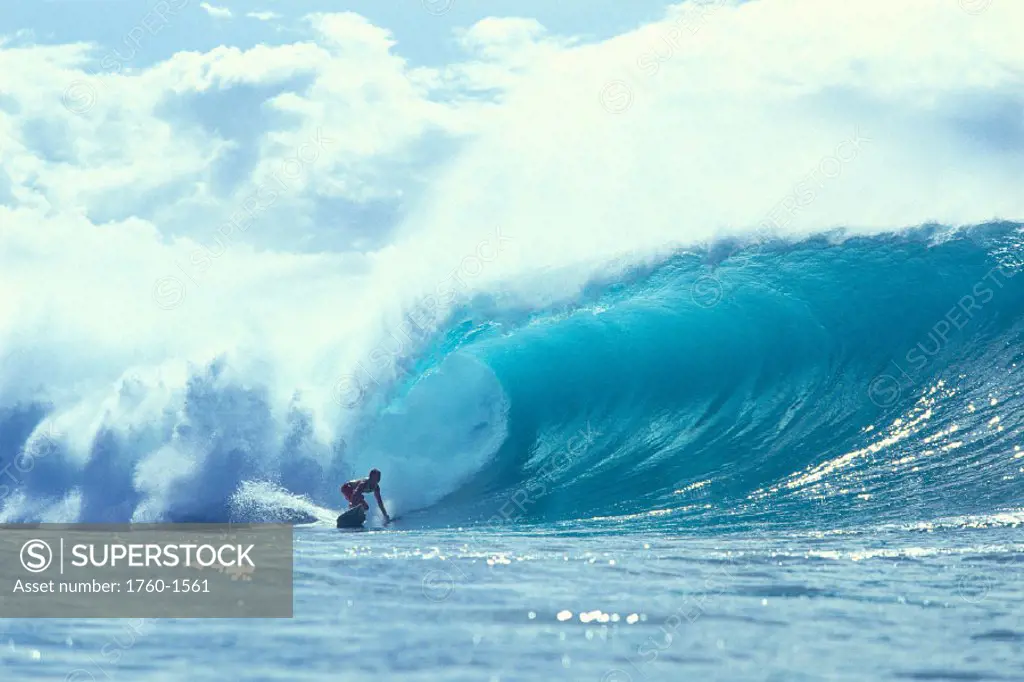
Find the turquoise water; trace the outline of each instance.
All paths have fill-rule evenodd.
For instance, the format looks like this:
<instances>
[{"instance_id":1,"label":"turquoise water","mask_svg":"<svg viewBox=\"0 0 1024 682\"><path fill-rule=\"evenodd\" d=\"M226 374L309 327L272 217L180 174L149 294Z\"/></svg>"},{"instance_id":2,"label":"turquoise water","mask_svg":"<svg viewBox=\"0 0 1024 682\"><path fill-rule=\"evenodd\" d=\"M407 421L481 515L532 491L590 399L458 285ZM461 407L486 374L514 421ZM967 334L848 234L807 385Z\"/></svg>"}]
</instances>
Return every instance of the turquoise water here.
<instances>
[{"instance_id":1,"label":"turquoise water","mask_svg":"<svg viewBox=\"0 0 1024 682\"><path fill-rule=\"evenodd\" d=\"M74 680L541 680L545 679L620 682L647 680L1024 680L1024 512L989 518L959 518L936 524L858 529L840 533L770 531L709 536L618 532L599 527L569 530L551 525L513 531L421 530L353 533L324 528L300 528L296 534L295 620L7 621L1 657L5 679Z\"/></svg>"}]
</instances>

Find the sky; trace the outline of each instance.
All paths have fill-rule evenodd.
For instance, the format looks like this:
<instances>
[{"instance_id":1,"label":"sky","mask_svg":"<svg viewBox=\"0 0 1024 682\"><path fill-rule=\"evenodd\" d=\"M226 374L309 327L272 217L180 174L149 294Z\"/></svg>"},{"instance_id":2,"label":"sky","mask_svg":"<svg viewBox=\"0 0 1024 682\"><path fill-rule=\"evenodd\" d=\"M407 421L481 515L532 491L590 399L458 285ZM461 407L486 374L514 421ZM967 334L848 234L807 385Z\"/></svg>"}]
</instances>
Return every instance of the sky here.
<instances>
[{"instance_id":1,"label":"sky","mask_svg":"<svg viewBox=\"0 0 1024 682\"><path fill-rule=\"evenodd\" d=\"M168 0L169 7L181 7L180 20L170 22L155 35L147 35L146 48L137 55L136 66L148 66L182 50L207 51L224 43L246 49L258 44L280 45L310 37L304 19L308 14L347 11L366 17L373 25L386 27L402 46L401 55L419 64L442 64L458 55L452 32L489 17L529 17L537 20L553 32L583 36L591 40L605 39L664 17L666 4L659 0L643 0L627 3L609 1L552 3L541 0L416 0L411 3L381 3L370 0L343 3L321 0L205 3L198 0ZM129 0L8 0L0 28L6 34L28 29L34 42L52 44L87 41L107 46L117 45L158 2Z\"/></svg>"},{"instance_id":2,"label":"sky","mask_svg":"<svg viewBox=\"0 0 1024 682\"><path fill-rule=\"evenodd\" d=\"M574 295L605 264L734 236L768 233L793 238L838 229L854 234L897 231L932 221L954 226L1024 216L1024 56L1016 27L1024 25L1024 5L1004 0L712 0L697 3L426 0L406 3L299 1L232 2L93 0L6 0L0 25L0 345L11 371L0 385L0 396L42 385L77 394L132 367L228 352L284 357L282 385L296 386L328 364L327 376L364 354L413 298L434 290L470 257L501 245L501 256L459 286L544 303Z\"/></svg>"},{"instance_id":3,"label":"sky","mask_svg":"<svg viewBox=\"0 0 1024 682\"><path fill-rule=\"evenodd\" d=\"M274 135L288 137L289 123L309 113L295 111L276 99L315 86L322 97L310 100L337 124L353 126L346 136L370 135L331 152L342 156L331 170L350 169L330 180L334 191L320 190L308 210L302 236L286 243L291 250L379 246L387 227L399 221L425 168L453 153L453 142L472 122L452 120L472 117L472 104L492 103L510 69L500 54L482 55L487 42L521 34L524 47L541 33L565 33L564 42L605 39L664 16L666 8L657 2L589 4L587 12L564 4L427 0L413 6L367 2L348 3L341 12L334 2L207 3L190 0L138 3L125 0L14 0L0 19L0 30L11 66L41 57L66 81L57 100L65 111L47 111L44 89L24 70L24 85L36 94L39 111L8 110L20 124L19 141L33 147L40 161L60 164L79 154L72 148L92 131L108 131L124 146L135 144L131 165L146 178L130 198L116 191L124 182L92 168L90 181L74 189L49 187L47 194L75 194L91 219L102 222L134 216L153 221L166 233L191 235L211 207L201 199L235 190L261 153L272 152ZM169 157L141 142L161 127L160 144L177 148ZM473 25L495 27L474 44L465 37ZM206 83L198 73L216 64L227 68ZM271 235L251 233L251 239L263 246L282 243ZM365 81L349 79L342 71L366 67ZM174 217L157 214L187 196ZM150 167L158 157L172 164L156 174ZM133 125L140 135L124 137L118 124ZM128 123L124 115L144 112L149 118ZM9 178L0 182L0 195L14 191ZM354 168L372 156L374 168ZM278 145L302 144L297 136ZM182 78L199 78L187 84L173 82ZM456 112L454 103L469 105ZM465 63L475 55L481 63Z\"/></svg>"}]
</instances>

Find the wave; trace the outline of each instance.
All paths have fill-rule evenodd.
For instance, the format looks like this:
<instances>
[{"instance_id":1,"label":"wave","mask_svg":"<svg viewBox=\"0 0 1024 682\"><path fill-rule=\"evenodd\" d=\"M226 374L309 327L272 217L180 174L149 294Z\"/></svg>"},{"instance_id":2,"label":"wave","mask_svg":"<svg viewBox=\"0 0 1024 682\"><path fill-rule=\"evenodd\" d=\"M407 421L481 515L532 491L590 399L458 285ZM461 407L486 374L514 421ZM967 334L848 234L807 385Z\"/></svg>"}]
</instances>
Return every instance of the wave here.
<instances>
[{"instance_id":1,"label":"wave","mask_svg":"<svg viewBox=\"0 0 1024 682\"><path fill-rule=\"evenodd\" d=\"M572 300L537 306L480 291L451 309L443 321L419 324L415 308L364 357L331 379L335 401L319 404L297 386L284 391L246 357L227 352L207 363L128 367L114 387L58 404L39 399L27 388L0 408L0 457L3 461L2 521L327 520L340 501L336 486L374 466L384 470L383 488L392 511L410 511L421 523L558 522L606 519L631 527L723 526L764 518L785 524L830 525L988 513L1017 503L1024 456L1020 449L1024 323L1021 225L1001 223L958 230L933 226L890 235L849 238L827 233L797 242L720 242L650 260L606 263Z\"/></svg>"}]
</instances>

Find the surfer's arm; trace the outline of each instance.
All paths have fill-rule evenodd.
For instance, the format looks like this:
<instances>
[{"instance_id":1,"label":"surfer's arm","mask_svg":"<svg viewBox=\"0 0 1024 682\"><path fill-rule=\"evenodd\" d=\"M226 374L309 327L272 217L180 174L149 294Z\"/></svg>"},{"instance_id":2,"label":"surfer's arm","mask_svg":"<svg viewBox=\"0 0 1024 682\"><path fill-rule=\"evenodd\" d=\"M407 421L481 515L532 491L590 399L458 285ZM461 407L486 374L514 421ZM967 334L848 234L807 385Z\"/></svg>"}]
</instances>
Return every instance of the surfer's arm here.
<instances>
[{"instance_id":1,"label":"surfer's arm","mask_svg":"<svg viewBox=\"0 0 1024 682\"><path fill-rule=\"evenodd\" d=\"M386 521L390 522L390 518L384 506L379 488L373 491L378 505Z\"/></svg>"}]
</instances>

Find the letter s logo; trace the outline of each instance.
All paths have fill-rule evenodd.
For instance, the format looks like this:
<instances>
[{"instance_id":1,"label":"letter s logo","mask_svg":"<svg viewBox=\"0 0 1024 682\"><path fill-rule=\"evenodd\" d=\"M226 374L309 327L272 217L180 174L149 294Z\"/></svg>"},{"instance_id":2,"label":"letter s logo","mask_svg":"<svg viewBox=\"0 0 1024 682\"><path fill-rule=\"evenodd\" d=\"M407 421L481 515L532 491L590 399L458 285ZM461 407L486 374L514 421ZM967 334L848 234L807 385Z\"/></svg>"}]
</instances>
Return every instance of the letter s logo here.
<instances>
[{"instance_id":1,"label":"letter s logo","mask_svg":"<svg viewBox=\"0 0 1024 682\"><path fill-rule=\"evenodd\" d=\"M26 541L21 550L20 557L23 567L28 571L34 573L39 573L46 570L52 562L52 550L46 542L36 539Z\"/></svg>"}]
</instances>

